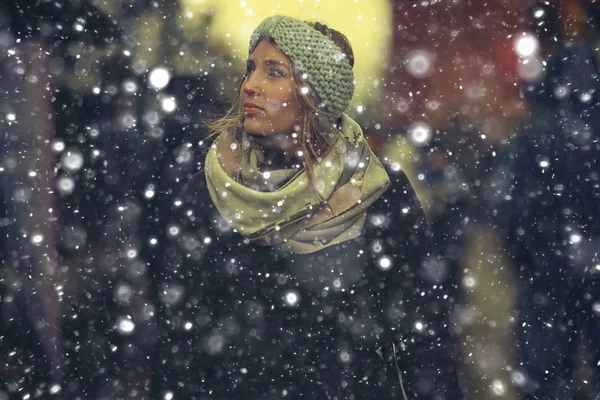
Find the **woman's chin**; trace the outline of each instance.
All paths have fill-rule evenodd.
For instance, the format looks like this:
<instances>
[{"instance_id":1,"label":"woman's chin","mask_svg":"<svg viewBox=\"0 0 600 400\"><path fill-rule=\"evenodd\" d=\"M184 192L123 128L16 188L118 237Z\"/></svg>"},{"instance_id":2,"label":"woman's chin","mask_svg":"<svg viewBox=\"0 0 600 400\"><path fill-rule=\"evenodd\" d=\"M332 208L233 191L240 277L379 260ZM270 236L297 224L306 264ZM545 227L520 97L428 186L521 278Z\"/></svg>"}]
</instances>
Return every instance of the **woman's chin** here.
<instances>
[{"instance_id":1,"label":"woman's chin","mask_svg":"<svg viewBox=\"0 0 600 400\"><path fill-rule=\"evenodd\" d=\"M264 136L265 134L265 129L261 129L261 128L260 124L257 124L256 121L246 119L244 123L244 129L247 134L251 135L255 135Z\"/></svg>"}]
</instances>

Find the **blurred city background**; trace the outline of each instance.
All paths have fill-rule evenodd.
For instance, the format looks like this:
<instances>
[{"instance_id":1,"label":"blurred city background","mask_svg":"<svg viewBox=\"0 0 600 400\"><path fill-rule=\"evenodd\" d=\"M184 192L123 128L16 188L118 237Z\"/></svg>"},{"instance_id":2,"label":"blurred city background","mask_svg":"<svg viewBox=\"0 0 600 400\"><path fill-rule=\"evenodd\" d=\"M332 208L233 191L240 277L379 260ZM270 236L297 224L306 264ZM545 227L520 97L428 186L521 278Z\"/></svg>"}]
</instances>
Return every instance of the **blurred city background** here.
<instances>
[{"instance_id":1,"label":"blurred city background","mask_svg":"<svg viewBox=\"0 0 600 400\"><path fill-rule=\"evenodd\" d=\"M522 265L508 253L496 224L506 162L520 135L532 133L526 128L576 94L581 104L596 102L600 4L592 0L243 0L1 0L0 5L0 190L1 201L0 330L0 400L56 397L90 399L150 398L150 373L156 336L155 304L181 294L166 290L156 278L168 229L166 216L187 179L203 167L202 150L207 144L205 121L219 117L234 97L243 75L249 35L263 17L279 13L326 23L346 34L355 49L357 90L349 114L361 124L373 148L390 168L405 170L415 188L436 234L436 248L445 260L431 273L449 290L454 336L459 349L458 368L466 399L519 399L525 379L514 356L517 310L529 305L518 304ZM597 350L584 333L572 351L577 355L571 386L573 399L597 399ZM592 297L593 311L600 315L600 302ZM551 69L547 60L556 54L562 54Z\"/></svg>"}]
</instances>

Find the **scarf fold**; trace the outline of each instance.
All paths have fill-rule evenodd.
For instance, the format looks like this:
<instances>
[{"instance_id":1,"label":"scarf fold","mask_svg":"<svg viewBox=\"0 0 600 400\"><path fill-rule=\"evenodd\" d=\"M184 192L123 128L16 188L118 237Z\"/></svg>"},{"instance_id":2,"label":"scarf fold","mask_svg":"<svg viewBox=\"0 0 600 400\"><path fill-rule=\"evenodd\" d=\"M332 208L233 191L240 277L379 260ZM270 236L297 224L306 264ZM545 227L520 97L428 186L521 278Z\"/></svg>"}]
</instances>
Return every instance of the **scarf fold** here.
<instances>
[{"instance_id":1,"label":"scarf fold","mask_svg":"<svg viewBox=\"0 0 600 400\"><path fill-rule=\"evenodd\" d=\"M366 220L368 207L384 193L390 182L385 169L369 147L358 124L344 113L342 117L342 131L345 140L338 140L333 148L320 161L313 164L313 177L314 187L310 184L306 171L292 169L263 172L259 171L260 150L255 147L241 152L230 137L221 135L209 150L205 164L206 180L211 198L219 213L243 236L259 244L275 246L285 251L301 254L308 254L359 236ZM231 177L236 171L238 180ZM224 157L222 152L231 152Z\"/></svg>"}]
</instances>

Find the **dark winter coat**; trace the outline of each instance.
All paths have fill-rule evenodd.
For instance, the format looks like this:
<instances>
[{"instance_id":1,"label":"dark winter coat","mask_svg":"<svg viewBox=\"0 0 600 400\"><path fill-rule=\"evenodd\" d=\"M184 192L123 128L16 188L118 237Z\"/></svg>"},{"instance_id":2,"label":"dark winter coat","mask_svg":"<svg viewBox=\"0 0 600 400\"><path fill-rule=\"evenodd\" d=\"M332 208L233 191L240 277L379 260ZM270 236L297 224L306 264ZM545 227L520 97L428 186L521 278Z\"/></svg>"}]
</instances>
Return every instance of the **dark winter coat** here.
<instances>
[{"instance_id":1,"label":"dark winter coat","mask_svg":"<svg viewBox=\"0 0 600 400\"><path fill-rule=\"evenodd\" d=\"M404 389L409 399L462 399L448 335L448 319L444 289L427 280L427 267L436 260L432 255L428 228L420 204L403 172L390 172L391 186L370 208L361 237L306 255L291 254L250 243L229 227L215 210L207 190L203 171L193 177L176 203L172 221L168 228L171 239L163 272L158 317L161 334L155 358L153 393L162 398L168 391L183 399L305 399L401 399L402 395L394 360L393 343Z\"/></svg>"}]
</instances>

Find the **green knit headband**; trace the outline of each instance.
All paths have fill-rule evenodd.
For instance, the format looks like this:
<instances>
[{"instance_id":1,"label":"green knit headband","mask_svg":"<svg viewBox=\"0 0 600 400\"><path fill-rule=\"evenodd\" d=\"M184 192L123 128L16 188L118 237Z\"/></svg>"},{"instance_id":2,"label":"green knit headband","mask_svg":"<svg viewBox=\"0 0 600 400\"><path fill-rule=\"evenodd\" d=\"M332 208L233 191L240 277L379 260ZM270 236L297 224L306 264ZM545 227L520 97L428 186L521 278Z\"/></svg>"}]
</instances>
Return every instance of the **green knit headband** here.
<instances>
[{"instance_id":1,"label":"green knit headband","mask_svg":"<svg viewBox=\"0 0 600 400\"><path fill-rule=\"evenodd\" d=\"M267 17L255 30L250 39L249 54L251 54L262 39L269 38L273 39L277 45L291 60L303 75L304 79L318 95L321 101L325 104L326 110L331 116L338 117L347 109L354 93L354 78L352 68L346 56L334 42L305 22L281 15Z\"/></svg>"}]
</instances>

